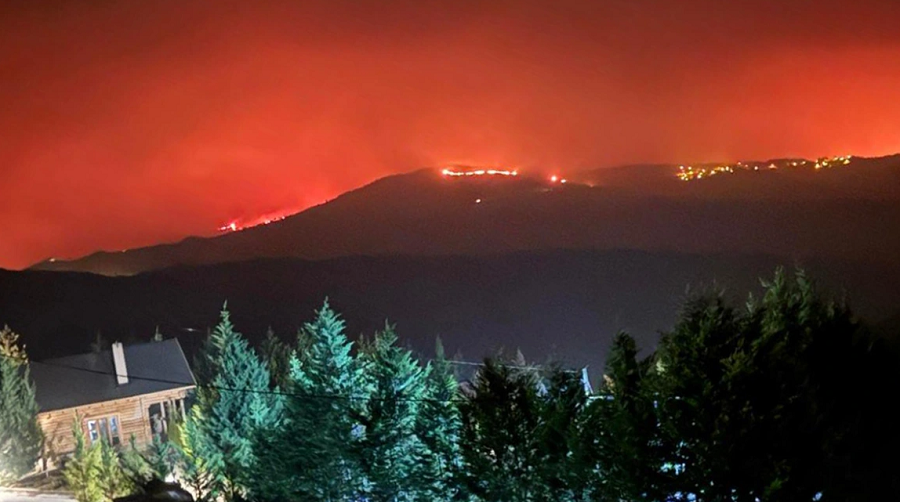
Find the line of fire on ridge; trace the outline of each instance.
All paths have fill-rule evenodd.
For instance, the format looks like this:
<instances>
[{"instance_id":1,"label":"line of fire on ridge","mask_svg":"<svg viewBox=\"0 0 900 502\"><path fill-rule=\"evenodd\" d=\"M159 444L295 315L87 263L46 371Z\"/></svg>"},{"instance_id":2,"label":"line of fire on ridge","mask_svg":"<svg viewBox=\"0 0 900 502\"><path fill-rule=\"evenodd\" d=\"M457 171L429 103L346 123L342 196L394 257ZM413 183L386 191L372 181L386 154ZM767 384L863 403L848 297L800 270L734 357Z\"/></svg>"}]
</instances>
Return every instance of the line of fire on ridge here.
<instances>
[{"instance_id":1,"label":"line of fire on ridge","mask_svg":"<svg viewBox=\"0 0 900 502\"><path fill-rule=\"evenodd\" d=\"M235 232L258 226L265 225L284 220L287 216L275 217L258 219L246 224L240 224L236 221L233 221L217 229L221 232Z\"/></svg>"},{"instance_id":2,"label":"line of fire on ridge","mask_svg":"<svg viewBox=\"0 0 900 502\"><path fill-rule=\"evenodd\" d=\"M516 170L481 169L469 170L455 170L446 168L441 171L444 176L456 177L475 176L492 176L496 175L503 176L518 176L518 171Z\"/></svg>"},{"instance_id":3,"label":"line of fire on ridge","mask_svg":"<svg viewBox=\"0 0 900 502\"><path fill-rule=\"evenodd\" d=\"M446 177L467 177L490 176L507 176L514 177L519 175L518 170L488 169L472 169L462 170L458 169L444 168L441 172L442 175ZM559 177L558 175L552 175L547 179L552 183L567 183L567 179Z\"/></svg>"}]
</instances>

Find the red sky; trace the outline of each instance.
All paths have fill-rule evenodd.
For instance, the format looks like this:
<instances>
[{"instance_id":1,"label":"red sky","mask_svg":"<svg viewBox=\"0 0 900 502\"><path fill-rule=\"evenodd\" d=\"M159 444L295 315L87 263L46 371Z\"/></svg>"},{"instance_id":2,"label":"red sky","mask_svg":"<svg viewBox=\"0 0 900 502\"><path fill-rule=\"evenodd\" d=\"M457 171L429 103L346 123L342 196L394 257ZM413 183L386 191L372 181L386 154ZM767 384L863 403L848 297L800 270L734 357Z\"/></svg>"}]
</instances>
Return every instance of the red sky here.
<instances>
[{"instance_id":1,"label":"red sky","mask_svg":"<svg viewBox=\"0 0 900 502\"><path fill-rule=\"evenodd\" d=\"M692 161L823 154L878 155L900 151L900 8L895 1L812 1L628 0L572 2L500 1L192 1L134 1L122 2L2 2L0 12L0 267L20 268L47 257L74 257L100 249L122 249L210 233L229 220L306 207L386 174L449 162L496 163L524 168L541 166L564 170L643 161Z\"/></svg>"}]
</instances>

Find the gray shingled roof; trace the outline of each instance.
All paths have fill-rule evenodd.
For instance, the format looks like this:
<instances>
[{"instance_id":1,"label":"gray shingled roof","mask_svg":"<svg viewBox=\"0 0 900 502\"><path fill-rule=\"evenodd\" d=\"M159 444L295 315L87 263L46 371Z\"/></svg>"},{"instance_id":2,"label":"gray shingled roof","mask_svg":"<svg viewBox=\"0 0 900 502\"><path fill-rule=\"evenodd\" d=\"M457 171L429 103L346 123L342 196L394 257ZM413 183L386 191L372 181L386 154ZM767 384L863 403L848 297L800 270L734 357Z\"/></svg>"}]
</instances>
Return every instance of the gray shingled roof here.
<instances>
[{"instance_id":1,"label":"gray shingled roof","mask_svg":"<svg viewBox=\"0 0 900 502\"><path fill-rule=\"evenodd\" d=\"M130 378L128 384L118 385L111 351L107 350L96 353L89 353L30 363L31 374L36 388L36 399L42 412L119 399L195 385L195 381L186 358L177 339L124 346L124 350L127 370Z\"/></svg>"}]
</instances>

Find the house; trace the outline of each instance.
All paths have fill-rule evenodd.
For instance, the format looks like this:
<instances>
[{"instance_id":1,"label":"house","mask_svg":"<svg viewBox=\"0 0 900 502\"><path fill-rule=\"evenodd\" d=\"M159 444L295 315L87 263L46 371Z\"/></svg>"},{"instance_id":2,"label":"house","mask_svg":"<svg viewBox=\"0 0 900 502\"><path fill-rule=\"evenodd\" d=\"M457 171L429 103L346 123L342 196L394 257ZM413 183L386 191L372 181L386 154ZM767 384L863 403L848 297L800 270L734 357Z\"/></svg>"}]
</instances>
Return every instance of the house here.
<instances>
[{"instance_id":1,"label":"house","mask_svg":"<svg viewBox=\"0 0 900 502\"><path fill-rule=\"evenodd\" d=\"M137 445L149 444L155 437L166 438L171 417L176 413L184 414L187 394L195 387L195 379L177 338L125 346L117 342L108 350L31 363L31 373L36 389L36 398L39 408L38 421L45 435L45 443L41 469L56 468L59 460L74 451L73 426L80 427L89 443L106 440L115 445L127 444L133 437Z\"/></svg>"}]
</instances>

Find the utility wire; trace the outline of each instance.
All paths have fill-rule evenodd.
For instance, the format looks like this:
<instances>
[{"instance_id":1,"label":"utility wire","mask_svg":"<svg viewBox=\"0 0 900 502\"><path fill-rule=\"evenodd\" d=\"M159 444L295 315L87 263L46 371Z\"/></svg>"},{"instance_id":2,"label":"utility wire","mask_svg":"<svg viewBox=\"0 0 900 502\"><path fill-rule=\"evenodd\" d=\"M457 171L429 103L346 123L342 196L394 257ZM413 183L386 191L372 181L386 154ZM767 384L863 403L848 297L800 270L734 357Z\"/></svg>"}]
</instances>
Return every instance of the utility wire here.
<instances>
[{"instance_id":1,"label":"utility wire","mask_svg":"<svg viewBox=\"0 0 900 502\"><path fill-rule=\"evenodd\" d=\"M59 368L113 377L122 377L127 379L169 384L173 385L201 387L219 391L249 393L266 395L305 398L340 400L338 399L353 400L409 401L414 402L430 402L442 404L453 400L442 400L427 398L380 398L373 396L350 396L331 394L296 393L269 389L257 389L233 387L172 380L158 378L138 376L130 374L122 374L67 365L38 361L32 361L29 363Z\"/></svg>"},{"instance_id":2,"label":"utility wire","mask_svg":"<svg viewBox=\"0 0 900 502\"><path fill-rule=\"evenodd\" d=\"M428 402L442 404L454 401L459 401L459 399L452 399L444 400L429 398L380 398L373 396L350 396L331 394L298 393L269 389L258 389L231 387L208 384L201 384L194 381L188 382L127 374L122 374L100 370L43 361L29 361L29 364L38 364L46 366L112 377L120 377L135 380L167 384L171 385L201 387L218 391L251 393L265 395L280 396L300 398L325 399L337 400L342 399L350 401L357 400L365 401L372 400L410 402ZM455 361L447 360L446 363L450 364L482 367L486 364L466 361ZM536 371L541 368L527 366L498 364L501 366Z\"/></svg>"}]
</instances>

